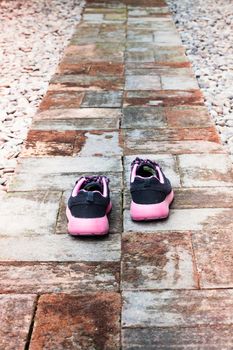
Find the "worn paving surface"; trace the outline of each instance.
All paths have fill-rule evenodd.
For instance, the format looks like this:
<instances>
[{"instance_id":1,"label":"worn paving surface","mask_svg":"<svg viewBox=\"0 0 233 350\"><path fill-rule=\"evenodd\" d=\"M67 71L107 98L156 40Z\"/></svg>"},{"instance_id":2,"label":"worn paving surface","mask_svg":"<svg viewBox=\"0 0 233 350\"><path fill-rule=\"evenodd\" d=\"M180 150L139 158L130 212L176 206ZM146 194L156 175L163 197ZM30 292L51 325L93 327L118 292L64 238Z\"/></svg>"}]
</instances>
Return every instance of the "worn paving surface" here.
<instances>
[{"instance_id":1,"label":"worn paving surface","mask_svg":"<svg viewBox=\"0 0 233 350\"><path fill-rule=\"evenodd\" d=\"M16 173L7 192L1 195L0 226L0 317L0 349L96 350L177 349L233 349L233 239L232 235L233 195L233 173L229 156L221 144L212 120L203 104L203 99L168 9L164 0L87 0L82 17L67 48L35 117L20 157ZM65 205L70 192L78 175L98 173L110 176L113 202L113 210L110 216L110 234L103 238L74 239L68 236L66 230ZM175 198L169 219L161 222L141 223L132 222L129 215L129 178L130 164L135 155L154 159L160 163L175 189Z\"/></svg>"}]
</instances>

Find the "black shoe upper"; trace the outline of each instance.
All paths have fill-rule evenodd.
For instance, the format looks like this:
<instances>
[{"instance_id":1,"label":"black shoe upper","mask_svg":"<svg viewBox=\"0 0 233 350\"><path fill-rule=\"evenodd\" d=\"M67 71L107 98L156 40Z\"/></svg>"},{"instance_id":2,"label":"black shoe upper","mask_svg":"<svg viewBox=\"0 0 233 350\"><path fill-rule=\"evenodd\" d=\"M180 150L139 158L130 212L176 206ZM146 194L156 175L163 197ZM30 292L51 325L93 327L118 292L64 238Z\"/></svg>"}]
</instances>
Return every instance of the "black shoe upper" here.
<instances>
[{"instance_id":1,"label":"black shoe upper","mask_svg":"<svg viewBox=\"0 0 233 350\"><path fill-rule=\"evenodd\" d=\"M76 196L71 196L68 201L68 207L70 210L73 217L80 218L96 218L105 217L107 208L110 202L110 198L109 189L106 197L102 196L103 187L101 182L87 181L84 185L80 190Z\"/></svg>"},{"instance_id":2,"label":"black shoe upper","mask_svg":"<svg viewBox=\"0 0 233 350\"><path fill-rule=\"evenodd\" d=\"M159 175L155 167L159 165L149 160L144 160L137 158L132 164L132 169L135 163L139 163L134 180L130 185L130 190L133 202L139 204L157 204L163 202L167 196L172 190L171 184L169 180L164 175L161 168L159 167L161 173L164 180L163 184L159 179Z\"/></svg>"}]
</instances>

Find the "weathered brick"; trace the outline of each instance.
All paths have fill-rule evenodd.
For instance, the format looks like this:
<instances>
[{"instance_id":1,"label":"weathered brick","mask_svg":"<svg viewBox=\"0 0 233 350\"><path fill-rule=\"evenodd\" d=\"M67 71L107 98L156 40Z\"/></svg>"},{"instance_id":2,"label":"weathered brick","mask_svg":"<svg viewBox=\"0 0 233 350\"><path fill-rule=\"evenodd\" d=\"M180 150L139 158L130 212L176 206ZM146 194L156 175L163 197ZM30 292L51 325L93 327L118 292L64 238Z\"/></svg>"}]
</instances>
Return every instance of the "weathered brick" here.
<instances>
[{"instance_id":1,"label":"weathered brick","mask_svg":"<svg viewBox=\"0 0 233 350\"><path fill-rule=\"evenodd\" d=\"M195 232L193 235L193 242L198 270L200 277L200 284L201 288L233 288L233 273L232 269L233 251L233 244L231 220L223 215L219 219L219 226L215 230L209 231L203 230L199 232Z\"/></svg>"},{"instance_id":2,"label":"weathered brick","mask_svg":"<svg viewBox=\"0 0 233 350\"><path fill-rule=\"evenodd\" d=\"M175 198L172 207L177 208L200 208L200 197L201 199L201 204L202 208L233 208L233 187L203 187L201 188L180 188L175 190Z\"/></svg>"},{"instance_id":3,"label":"weathered brick","mask_svg":"<svg viewBox=\"0 0 233 350\"><path fill-rule=\"evenodd\" d=\"M68 74L62 75L58 74L60 75L55 75L52 79L50 83L49 90L51 91L53 90L66 91L70 89L78 91L98 90L122 90L124 85L124 81L122 77L108 76L93 76L78 74Z\"/></svg>"},{"instance_id":4,"label":"weathered brick","mask_svg":"<svg viewBox=\"0 0 233 350\"><path fill-rule=\"evenodd\" d=\"M179 326L186 327L203 326L232 325L233 319L233 290L193 290L187 291L183 290L181 291L160 291L154 292L130 291L124 292L123 323L123 327L175 327Z\"/></svg>"},{"instance_id":5,"label":"weathered brick","mask_svg":"<svg viewBox=\"0 0 233 350\"><path fill-rule=\"evenodd\" d=\"M212 154L199 154L195 155L179 155L179 161L182 180L182 184L186 187L190 187L221 186L232 186L233 174L232 165L230 159L228 155Z\"/></svg>"},{"instance_id":6,"label":"weathered brick","mask_svg":"<svg viewBox=\"0 0 233 350\"><path fill-rule=\"evenodd\" d=\"M154 35L154 42L156 45L168 47L166 46L177 46L182 45L181 41L180 36L177 32L171 31L172 32L166 31L168 32L160 31L156 31Z\"/></svg>"},{"instance_id":7,"label":"weathered brick","mask_svg":"<svg viewBox=\"0 0 233 350\"><path fill-rule=\"evenodd\" d=\"M0 321L1 325L0 332L0 348L3 350L7 350L22 349L26 348L30 325L32 320L34 310L36 301L36 295L20 295L16 294L14 295L0 295Z\"/></svg>"},{"instance_id":8,"label":"weathered brick","mask_svg":"<svg viewBox=\"0 0 233 350\"><path fill-rule=\"evenodd\" d=\"M0 263L0 293L18 293L23 294L40 293L69 293L76 294L81 292L102 290L117 291L119 288L119 280L120 266L118 262L108 262L98 263L86 262L88 263L80 262L63 263L57 262L33 262L15 263Z\"/></svg>"},{"instance_id":9,"label":"weathered brick","mask_svg":"<svg viewBox=\"0 0 233 350\"><path fill-rule=\"evenodd\" d=\"M21 157L40 156L54 156L58 155L63 156L69 156L73 154L74 144L77 132L73 131L62 131L60 132L51 130L47 131L34 130L30 130L28 134L26 142L25 142L23 150L20 155Z\"/></svg>"},{"instance_id":10,"label":"weathered brick","mask_svg":"<svg viewBox=\"0 0 233 350\"><path fill-rule=\"evenodd\" d=\"M85 141L83 145L82 139L76 138L74 146L74 155L84 156L103 156L108 155L109 157L114 156L118 156L122 154L122 150L119 144L119 131L111 131L107 132L103 131L93 131L95 130L89 132L85 132Z\"/></svg>"},{"instance_id":11,"label":"weathered brick","mask_svg":"<svg viewBox=\"0 0 233 350\"><path fill-rule=\"evenodd\" d=\"M1 261L37 262L39 261L46 262L90 262L119 261L121 253L121 239L119 234L109 235L106 237L95 239L97 238L77 238L66 235L54 235L41 235L29 237L25 235L19 235L16 240L15 237L1 237Z\"/></svg>"},{"instance_id":12,"label":"weathered brick","mask_svg":"<svg viewBox=\"0 0 233 350\"><path fill-rule=\"evenodd\" d=\"M182 327L150 328L141 329L137 328L133 329L123 329L123 350L133 350L137 349L150 350L158 349L165 350L170 350L174 349L185 350L191 347L194 350L200 350L209 349L213 350L226 349L231 349L233 346L233 326L210 326L206 326L186 328Z\"/></svg>"},{"instance_id":13,"label":"weathered brick","mask_svg":"<svg viewBox=\"0 0 233 350\"><path fill-rule=\"evenodd\" d=\"M125 89L128 90L151 90L149 91L156 90L161 90L160 76L150 76L152 77L145 75L132 75L130 76L126 76L126 80Z\"/></svg>"},{"instance_id":14,"label":"weathered brick","mask_svg":"<svg viewBox=\"0 0 233 350\"><path fill-rule=\"evenodd\" d=\"M132 129L137 128L147 128L149 128L147 129L159 127L158 128L167 126L166 118L162 107L137 107L132 106L124 108L123 107L122 128L127 128Z\"/></svg>"},{"instance_id":15,"label":"weathered brick","mask_svg":"<svg viewBox=\"0 0 233 350\"><path fill-rule=\"evenodd\" d=\"M42 112L42 110L62 108L62 109L67 108L76 108L80 107L80 105L84 97L84 93L83 92L71 91L51 91L46 94L41 103L39 108Z\"/></svg>"},{"instance_id":16,"label":"weathered brick","mask_svg":"<svg viewBox=\"0 0 233 350\"><path fill-rule=\"evenodd\" d=\"M173 232L169 234L155 234L153 233L145 235L141 233L126 234L123 238L122 255L123 253L122 280L122 289L138 289L142 290L159 289L192 289L198 286L194 268L192 253L191 237L189 232L181 233Z\"/></svg>"},{"instance_id":17,"label":"weathered brick","mask_svg":"<svg viewBox=\"0 0 233 350\"><path fill-rule=\"evenodd\" d=\"M185 128L202 127L212 126L214 125L213 121L208 112L205 106L199 106L189 105L187 106L183 105L185 106L164 107L164 112L166 116L169 127L181 127Z\"/></svg>"},{"instance_id":18,"label":"weathered brick","mask_svg":"<svg viewBox=\"0 0 233 350\"><path fill-rule=\"evenodd\" d=\"M69 130L82 130L115 129L119 127L119 121L121 117L121 112L119 109L99 108L81 108L79 109L56 109L37 113L34 119L32 126L33 130L58 130L62 131Z\"/></svg>"},{"instance_id":19,"label":"weathered brick","mask_svg":"<svg viewBox=\"0 0 233 350\"><path fill-rule=\"evenodd\" d=\"M99 92L95 92L89 91L91 92L86 92L81 107L102 107L117 108L121 107L122 103L122 99L123 93L120 91L115 91Z\"/></svg>"},{"instance_id":20,"label":"weathered brick","mask_svg":"<svg viewBox=\"0 0 233 350\"><path fill-rule=\"evenodd\" d=\"M182 153L224 153L225 151L223 147L218 142L219 138L214 127L210 127L206 128L162 128L154 129L156 128L146 130L142 129L124 130L124 138L126 150L135 153L151 152L154 151L161 153L173 153L177 154Z\"/></svg>"},{"instance_id":21,"label":"weathered brick","mask_svg":"<svg viewBox=\"0 0 233 350\"><path fill-rule=\"evenodd\" d=\"M60 295L44 295L40 297L36 314L34 328L30 345L30 350L38 350L43 348L45 350L55 349L59 350L68 349L92 349L115 350L120 349L120 306L121 304L120 295L116 293L100 292L99 293L83 294L76 296L62 294Z\"/></svg>"},{"instance_id":22,"label":"weathered brick","mask_svg":"<svg viewBox=\"0 0 233 350\"><path fill-rule=\"evenodd\" d=\"M156 232L179 231L198 231L203 230L210 231L222 229L221 228L223 224L226 229L233 229L232 217L233 213L233 208L199 208L197 209L171 209L169 219L156 221L146 222L140 222L132 221L130 215L129 210L124 210L124 232Z\"/></svg>"},{"instance_id":23,"label":"weathered brick","mask_svg":"<svg viewBox=\"0 0 233 350\"><path fill-rule=\"evenodd\" d=\"M128 91L124 93L124 106L130 105L137 106L135 105L163 106L190 105L203 105L203 96L200 90L192 90L188 91L176 90L159 90L157 91Z\"/></svg>"},{"instance_id":24,"label":"weathered brick","mask_svg":"<svg viewBox=\"0 0 233 350\"><path fill-rule=\"evenodd\" d=\"M9 186L10 191L49 190L67 190L73 188L74 183L78 177L87 174L100 174L104 173L110 177L113 188L119 188L121 185L121 162L119 157L108 158L104 157L61 157L30 158L20 158L16 173ZM30 182L28 179L28 174L30 174ZM119 172L119 176L115 175Z\"/></svg>"},{"instance_id":25,"label":"weathered brick","mask_svg":"<svg viewBox=\"0 0 233 350\"><path fill-rule=\"evenodd\" d=\"M61 197L61 193L48 191L44 192L26 192L0 193L1 204L0 219L0 236L10 237L18 237L25 234L30 240L30 237L51 234L55 233L56 222L59 206L59 202ZM15 218L12 221L12 216Z\"/></svg>"}]
</instances>

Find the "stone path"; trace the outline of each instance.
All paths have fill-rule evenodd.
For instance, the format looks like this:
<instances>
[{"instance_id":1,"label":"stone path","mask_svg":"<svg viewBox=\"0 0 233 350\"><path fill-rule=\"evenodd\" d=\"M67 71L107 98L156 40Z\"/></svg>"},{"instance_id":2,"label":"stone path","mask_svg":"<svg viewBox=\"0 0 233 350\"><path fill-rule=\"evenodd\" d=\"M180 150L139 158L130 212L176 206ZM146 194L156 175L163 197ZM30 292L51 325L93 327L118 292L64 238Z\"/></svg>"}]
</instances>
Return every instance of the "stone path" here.
<instances>
[{"instance_id":1,"label":"stone path","mask_svg":"<svg viewBox=\"0 0 233 350\"><path fill-rule=\"evenodd\" d=\"M85 350L188 349L233 349L233 242L232 229L233 201L232 168L229 156L221 144L212 120L203 104L202 96L164 0L87 0L82 19L76 30L36 115L20 158L17 170L7 193L1 193L0 230L0 324L0 349L59 350L77 349ZM66 235L65 202L78 175L104 173L110 177L113 202L109 236L101 239L76 239ZM175 199L169 220L150 223L133 223L129 216L129 164L136 155L154 159L161 163L175 190Z\"/></svg>"}]
</instances>

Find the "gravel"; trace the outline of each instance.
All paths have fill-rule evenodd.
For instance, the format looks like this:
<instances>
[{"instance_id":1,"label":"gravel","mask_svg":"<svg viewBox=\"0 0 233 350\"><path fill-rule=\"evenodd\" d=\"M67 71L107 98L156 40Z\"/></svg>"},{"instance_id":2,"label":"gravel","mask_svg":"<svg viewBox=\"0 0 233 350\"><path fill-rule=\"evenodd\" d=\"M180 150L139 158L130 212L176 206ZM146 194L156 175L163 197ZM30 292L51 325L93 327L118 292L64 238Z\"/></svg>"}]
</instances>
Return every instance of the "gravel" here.
<instances>
[{"instance_id":1,"label":"gravel","mask_svg":"<svg viewBox=\"0 0 233 350\"><path fill-rule=\"evenodd\" d=\"M83 4L83 0L42 0L18 1L0 0L0 68L1 72L0 81L0 190L6 189L6 185L16 166L17 159L25 139L33 117L41 100L47 89L48 83L55 71L62 54L63 50L71 36L75 26L79 20Z\"/></svg>"},{"instance_id":2,"label":"gravel","mask_svg":"<svg viewBox=\"0 0 233 350\"><path fill-rule=\"evenodd\" d=\"M230 152L232 161L233 161L233 7L232 0L194 0L167 0L173 14L176 25L179 31L188 56L193 66L200 87L203 92L205 98L205 102L215 122L223 143L227 145Z\"/></svg>"}]
</instances>

